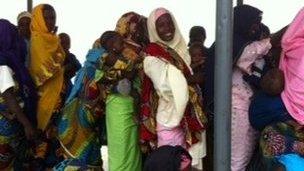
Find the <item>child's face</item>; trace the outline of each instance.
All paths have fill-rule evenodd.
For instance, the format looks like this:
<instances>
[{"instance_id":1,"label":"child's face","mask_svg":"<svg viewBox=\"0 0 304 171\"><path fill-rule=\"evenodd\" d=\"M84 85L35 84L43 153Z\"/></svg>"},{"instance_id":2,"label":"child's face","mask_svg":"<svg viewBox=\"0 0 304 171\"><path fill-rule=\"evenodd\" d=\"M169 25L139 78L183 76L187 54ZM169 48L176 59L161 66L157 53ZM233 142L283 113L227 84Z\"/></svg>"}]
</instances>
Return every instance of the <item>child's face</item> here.
<instances>
[{"instance_id":1,"label":"child's face","mask_svg":"<svg viewBox=\"0 0 304 171\"><path fill-rule=\"evenodd\" d=\"M194 63L198 62L202 60L204 60L204 56L203 51L199 48L193 48L191 49L190 50L190 54L192 63Z\"/></svg>"},{"instance_id":2,"label":"child's face","mask_svg":"<svg viewBox=\"0 0 304 171\"><path fill-rule=\"evenodd\" d=\"M68 35L64 34L60 34L59 36L60 38L61 45L66 53L67 52L68 52L70 48L70 37Z\"/></svg>"},{"instance_id":3,"label":"child's face","mask_svg":"<svg viewBox=\"0 0 304 171\"><path fill-rule=\"evenodd\" d=\"M115 37L113 41L110 41L109 51L110 51L114 52L118 54L121 53L124 48L124 44L123 37L119 35L115 36Z\"/></svg>"}]
</instances>

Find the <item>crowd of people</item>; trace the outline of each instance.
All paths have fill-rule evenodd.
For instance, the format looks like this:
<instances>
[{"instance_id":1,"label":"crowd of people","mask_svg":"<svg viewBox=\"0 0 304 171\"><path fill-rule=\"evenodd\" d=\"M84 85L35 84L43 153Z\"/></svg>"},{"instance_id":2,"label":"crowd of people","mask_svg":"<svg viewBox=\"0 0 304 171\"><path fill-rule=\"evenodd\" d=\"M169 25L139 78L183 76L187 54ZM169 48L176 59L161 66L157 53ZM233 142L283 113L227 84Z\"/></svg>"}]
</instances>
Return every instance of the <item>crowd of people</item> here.
<instances>
[{"instance_id":1,"label":"crowd of people","mask_svg":"<svg viewBox=\"0 0 304 171\"><path fill-rule=\"evenodd\" d=\"M74 54L70 52L71 39L67 33L57 34L56 15L55 9L50 4L40 4L33 9L32 13L22 11L17 18L17 27L4 18L0 20L0 170L52 170L56 171L73 170L103 170L101 147L106 144L108 151L108 165L110 171L168 171L213 170L213 133L214 63L216 42L209 48L205 47L206 31L202 26L191 27L188 45L184 39L174 15L166 8L156 8L148 17L132 12L122 15L113 29L105 32L92 44L92 48L87 52L85 63L81 65ZM234 8L232 97L231 146L231 171L299 171L304 170L304 102L304 90L302 86L304 82L304 62L302 57L304 53L304 8L300 11L291 24L272 34L269 29L262 21L262 11L249 5L241 5ZM75 82L70 81L75 76Z\"/></svg>"}]
</instances>

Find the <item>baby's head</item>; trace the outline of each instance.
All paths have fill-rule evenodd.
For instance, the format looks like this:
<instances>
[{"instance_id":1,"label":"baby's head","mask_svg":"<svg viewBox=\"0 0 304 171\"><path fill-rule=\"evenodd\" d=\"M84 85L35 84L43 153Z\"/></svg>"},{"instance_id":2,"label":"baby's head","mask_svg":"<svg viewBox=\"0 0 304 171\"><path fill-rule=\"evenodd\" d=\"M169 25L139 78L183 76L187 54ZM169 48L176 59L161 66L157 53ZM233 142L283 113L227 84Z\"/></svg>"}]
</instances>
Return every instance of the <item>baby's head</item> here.
<instances>
[{"instance_id":1,"label":"baby's head","mask_svg":"<svg viewBox=\"0 0 304 171\"><path fill-rule=\"evenodd\" d=\"M114 31L105 31L100 38L100 42L101 44L108 52L113 53L120 54L124 48L124 40L122 36L118 33Z\"/></svg>"},{"instance_id":2,"label":"baby's head","mask_svg":"<svg viewBox=\"0 0 304 171\"><path fill-rule=\"evenodd\" d=\"M280 69L276 68L269 70L262 78L261 83L261 87L263 91L270 95L275 96L280 94L284 89L284 74Z\"/></svg>"},{"instance_id":3,"label":"baby's head","mask_svg":"<svg viewBox=\"0 0 304 171\"><path fill-rule=\"evenodd\" d=\"M204 48L203 44L198 42L194 42L196 43L192 43L189 48L189 53L191 57L191 62L194 63L198 62L202 60L204 60L205 55Z\"/></svg>"}]
</instances>

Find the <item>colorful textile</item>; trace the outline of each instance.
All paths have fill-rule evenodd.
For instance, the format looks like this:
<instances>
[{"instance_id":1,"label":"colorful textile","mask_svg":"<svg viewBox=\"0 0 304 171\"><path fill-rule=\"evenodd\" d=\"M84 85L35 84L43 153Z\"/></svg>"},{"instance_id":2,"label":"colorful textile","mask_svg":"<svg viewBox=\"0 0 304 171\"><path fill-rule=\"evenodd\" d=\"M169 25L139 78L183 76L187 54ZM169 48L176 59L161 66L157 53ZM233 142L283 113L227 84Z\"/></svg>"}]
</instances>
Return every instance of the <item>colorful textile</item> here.
<instances>
[{"instance_id":1,"label":"colorful textile","mask_svg":"<svg viewBox=\"0 0 304 171\"><path fill-rule=\"evenodd\" d=\"M11 68L14 73L14 77L19 85L19 92L17 93L22 99L24 103L24 111L26 115L33 125L37 124L36 123L36 113L37 99L37 95L34 84L29 73L29 72L25 66L26 48L26 46L22 38L18 35L18 31L16 27L8 21L1 19L0 22L0 65L5 65Z\"/></svg>"},{"instance_id":2,"label":"colorful textile","mask_svg":"<svg viewBox=\"0 0 304 171\"><path fill-rule=\"evenodd\" d=\"M289 26L282 39L282 51L280 63L280 68L284 73L285 82L285 86L284 90L281 95L284 103L288 111L293 118L303 125L304 123L304 109L303 105L304 97L304 92L303 88L304 82L303 77L304 79L304 71L303 73L304 65L303 59L304 49L304 37L303 39L304 32L303 27L304 29L304 8L302 8L293 21Z\"/></svg>"},{"instance_id":3,"label":"colorful textile","mask_svg":"<svg viewBox=\"0 0 304 171\"><path fill-rule=\"evenodd\" d=\"M202 99L196 90L195 85L187 85L186 76L193 73L190 67L191 59L187 49L187 46L180 32L174 16L167 10L163 8L158 8L151 13L148 19L148 32L151 43L147 46L146 51L148 55L144 60L144 71L146 75L144 79L142 92L141 119L141 132L140 136L144 151L148 151L157 147L157 140L156 136L161 136L158 131L155 130L156 125L159 124L166 127L173 128L179 126L183 129L185 136L185 142L181 145L186 144L190 154L196 161L191 163L197 166L197 159L201 162L201 157L204 156L204 152L197 149L205 149L205 142L202 143L202 133L206 125L207 119L202 109ZM156 30L156 25L157 15L155 14L159 12L169 14L172 18L175 29L175 34L172 40L168 42L161 40ZM167 144L171 144L172 139L168 139ZM156 97L156 92L158 97Z\"/></svg>"},{"instance_id":4,"label":"colorful textile","mask_svg":"<svg viewBox=\"0 0 304 171\"><path fill-rule=\"evenodd\" d=\"M302 129L300 129L300 125L299 125L295 123L293 124L280 122L272 125L268 126L262 131L260 141L260 146L263 153L263 156L270 158L281 155L291 153L296 153L300 155L304 155L304 135Z\"/></svg>"},{"instance_id":5,"label":"colorful textile","mask_svg":"<svg viewBox=\"0 0 304 171\"><path fill-rule=\"evenodd\" d=\"M53 168L53 171L76 171L76 170L82 171L86 170L84 171L101 171L102 169L103 168L91 167L88 166L80 160L74 159L68 159L66 160L65 160L57 165Z\"/></svg>"},{"instance_id":6,"label":"colorful textile","mask_svg":"<svg viewBox=\"0 0 304 171\"><path fill-rule=\"evenodd\" d=\"M129 96L125 96L117 94L111 94L107 96L106 107L106 122L107 130L108 150L108 154L109 170L122 171L140 171L142 166L141 154L140 149L138 142L139 137L138 134L138 127L135 121L135 116L133 104L133 98Z\"/></svg>"},{"instance_id":7,"label":"colorful textile","mask_svg":"<svg viewBox=\"0 0 304 171\"><path fill-rule=\"evenodd\" d=\"M43 5L39 5L34 8L32 13L31 32L31 57L29 70L32 77L38 89L40 97L38 104L37 115L38 129L45 130L52 115L60 98L60 93L62 89L64 78L64 69L62 65L64 61L65 55L58 38L55 34L49 32L45 24L43 13Z\"/></svg>"},{"instance_id":8,"label":"colorful textile","mask_svg":"<svg viewBox=\"0 0 304 171\"><path fill-rule=\"evenodd\" d=\"M167 127L172 130L176 127L181 127L183 131L184 137L183 136L184 141L177 145L183 146L186 144L188 148L197 143L201 140L201 134L205 127L207 122L206 116L202 109L202 104L201 97L192 85L187 85L184 75L190 74L190 70L179 55L171 48L163 44L152 43L147 47L146 52L149 56L144 60L144 68L147 75L144 80L143 84L142 97L141 120L142 123L141 128L141 143L148 146L153 149L159 145L156 138L166 140L166 137L158 137L164 135L156 129L156 125L160 125L163 127ZM168 83L162 72L166 73L166 69L162 68L167 64L170 70L169 77L171 73L176 79L175 81L184 81L185 82L174 83L169 81L174 81L169 78ZM172 143L168 141L161 144L163 145L170 144ZM160 73L156 74L155 70L154 65ZM179 94L182 92L188 93L184 95ZM180 85L175 89L173 85ZM173 91L173 98L171 93L167 92ZM166 108L166 110L161 109L161 107ZM164 61L168 61L165 63L161 63ZM178 98L178 102L174 100ZM177 96L174 95L178 92ZM151 63L148 61L151 59ZM163 80L157 80L159 79L165 79Z\"/></svg>"},{"instance_id":9,"label":"colorful textile","mask_svg":"<svg viewBox=\"0 0 304 171\"><path fill-rule=\"evenodd\" d=\"M100 150L101 146L99 128L100 121L104 110L102 94L103 92L101 86L97 82L100 76L99 65L102 59L106 53L104 49L100 48L101 49L92 49L88 52L84 66L81 68L76 77L75 84L63 110L63 115L60 121L58 131L61 144L69 157L78 159L87 165L96 166L101 166L101 161Z\"/></svg>"}]
</instances>

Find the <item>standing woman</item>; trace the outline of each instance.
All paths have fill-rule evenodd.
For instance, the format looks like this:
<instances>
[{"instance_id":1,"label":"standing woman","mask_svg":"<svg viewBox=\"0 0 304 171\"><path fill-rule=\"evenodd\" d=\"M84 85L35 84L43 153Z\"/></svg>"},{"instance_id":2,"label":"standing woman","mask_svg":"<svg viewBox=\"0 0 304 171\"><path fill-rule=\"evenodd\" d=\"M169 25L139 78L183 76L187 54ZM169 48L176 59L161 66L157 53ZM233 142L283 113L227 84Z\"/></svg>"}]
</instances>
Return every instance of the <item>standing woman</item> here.
<instances>
[{"instance_id":1,"label":"standing woman","mask_svg":"<svg viewBox=\"0 0 304 171\"><path fill-rule=\"evenodd\" d=\"M65 58L65 54L60 44L59 38L56 34L57 28L55 25L56 21L56 14L54 8L47 4L42 4L35 7L32 12L31 33L31 49L30 47L31 58L29 70L34 82L38 88L39 98L37 112L37 126L43 133L43 141L38 146L36 150L36 158L40 160L40 165L43 161L47 167L51 167L58 162L56 157L51 159L51 161L46 160L47 157L56 151L57 146L59 145L56 139L56 119L58 116L60 109L60 94L62 90L64 78L64 70L62 66Z\"/></svg>"},{"instance_id":2,"label":"standing woman","mask_svg":"<svg viewBox=\"0 0 304 171\"><path fill-rule=\"evenodd\" d=\"M136 109L136 105L139 100L139 96L140 82L134 81L137 76L140 69L140 63L142 58L141 54L143 47L147 44L143 38L147 36L142 28L144 28L144 17L132 12L130 12L123 15L118 21L115 29L124 39L124 44L125 48L123 51L123 56L133 64L132 72L127 76L130 81L132 88L130 95L123 95L116 93L110 93L107 98L106 103L106 119L109 160L109 169L114 171L140 171L142 166L140 147L138 142L139 138L138 125L136 121L138 114Z\"/></svg>"},{"instance_id":3,"label":"standing woman","mask_svg":"<svg viewBox=\"0 0 304 171\"><path fill-rule=\"evenodd\" d=\"M247 5L234 7L234 26L233 49L233 63L232 86L232 104L231 137L231 171L244 171L246 168L252 156L256 143L257 133L251 126L249 122L249 106L253 95L253 91L249 84L245 80L243 77L253 75L256 60L257 61L263 61L263 56L265 56L271 48L270 39L261 39L262 35L261 25L262 15L262 11L254 7Z\"/></svg>"},{"instance_id":4,"label":"standing woman","mask_svg":"<svg viewBox=\"0 0 304 171\"><path fill-rule=\"evenodd\" d=\"M191 59L188 53L187 46L179 30L176 22L172 14L167 10L163 8L158 8L151 13L148 19L148 30L151 43L147 46L146 50L147 56L144 60L144 71L146 75L143 82L141 114L142 123L141 128L141 143L153 149L165 145L169 145L173 146L178 145L188 149L193 159L193 166L199 168L200 162L204 156L205 151L203 150L204 142L202 142L202 134L206 125L206 116L202 109L202 105L200 97L193 87L188 84L186 77L192 74L190 67Z\"/></svg>"},{"instance_id":5,"label":"standing woman","mask_svg":"<svg viewBox=\"0 0 304 171\"><path fill-rule=\"evenodd\" d=\"M23 170L22 165L24 163L16 163L16 159L24 156L24 146L20 146L24 141L24 133L28 140L32 139L34 135L35 122L36 118L35 114L36 100L37 95L35 89L34 83L32 81L29 73L25 66L26 46L23 40L18 34L17 28L7 20L1 19L0 22L0 126L0 157L1 155L0 164L0 170Z\"/></svg>"}]
</instances>

